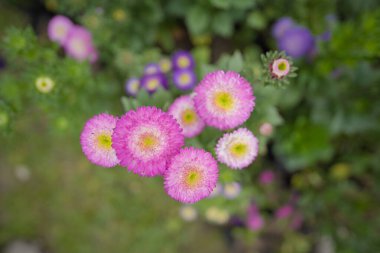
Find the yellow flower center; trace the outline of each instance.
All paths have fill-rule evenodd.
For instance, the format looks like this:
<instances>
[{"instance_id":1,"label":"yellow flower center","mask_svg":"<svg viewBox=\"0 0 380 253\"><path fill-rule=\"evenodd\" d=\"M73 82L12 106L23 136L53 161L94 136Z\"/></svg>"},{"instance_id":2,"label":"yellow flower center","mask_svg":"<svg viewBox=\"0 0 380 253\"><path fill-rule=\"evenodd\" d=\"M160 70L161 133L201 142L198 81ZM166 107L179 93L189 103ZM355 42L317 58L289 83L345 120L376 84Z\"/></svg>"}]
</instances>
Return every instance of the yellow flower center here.
<instances>
[{"instance_id":1,"label":"yellow flower center","mask_svg":"<svg viewBox=\"0 0 380 253\"><path fill-rule=\"evenodd\" d=\"M189 74L185 73L181 75L179 79L179 82L184 85L190 82L190 78L191 79Z\"/></svg>"},{"instance_id":2,"label":"yellow flower center","mask_svg":"<svg viewBox=\"0 0 380 253\"><path fill-rule=\"evenodd\" d=\"M159 64L161 69L164 73L168 73L166 72L170 71L171 67L171 61L167 59L162 59Z\"/></svg>"},{"instance_id":3,"label":"yellow flower center","mask_svg":"<svg viewBox=\"0 0 380 253\"><path fill-rule=\"evenodd\" d=\"M139 81L135 80L136 81L132 81L130 85L130 90L134 92L137 92L139 88Z\"/></svg>"},{"instance_id":4,"label":"yellow flower center","mask_svg":"<svg viewBox=\"0 0 380 253\"><path fill-rule=\"evenodd\" d=\"M214 99L214 104L220 109L224 111L229 111L232 109L233 109L235 102L233 97L230 93L226 92L219 92L215 94Z\"/></svg>"},{"instance_id":5,"label":"yellow flower center","mask_svg":"<svg viewBox=\"0 0 380 253\"><path fill-rule=\"evenodd\" d=\"M103 148L104 149L110 149L112 145L112 140L110 135L106 134L102 134L98 136L98 139L97 137L99 147Z\"/></svg>"},{"instance_id":6,"label":"yellow flower center","mask_svg":"<svg viewBox=\"0 0 380 253\"><path fill-rule=\"evenodd\" d=\"M139 145L142 150L148 151L153 149L157 146L158 142L158 138L155 136L151 134L143 134L140 138Z\"/></svg>"},{"instance_id":7,"label":"yellow flower center","mask_svg":"<svg viewBox=\"0 0 380 253\"><path fill-rule=\"evenodd\" d=\"M236 143L232 145L231 144L230 151L230 152L233 156L238 157L244 156L247 152L248 148L246 144L244 143Z\"/></svg>"},{"instance_id":8,"label":"yellow flower center","mask_svg":"<svg viewBox=\"0 0 380 253\"><path fill-rule=\"evenodd\" d=\"M180 68L185 68L189 66L190 64L190 63L189 59L185 56L182 56L178 58L178 64Z\"/></svg>"},{"instance_id":9,"label":"yellow flower center","mask_svg":"<svg viewBox=\"0 0 380 253\"><path fill-rule=\"evenodd\" d=\"M155 90L159 85L159 81L156 79L152 79L150 80L149 80L147 84L147 88L150 90Z\"/></svg>"},{"instance_id":10,"label":"yellow flower center","mask_svg":"<svg viewBox=\"0 0 380 253\"><path fill-rule=\"evenodd\" d=\"M186 185L190 187L194 187L195 186L199 183L201 179L201 174L195 169L191 169L187 175L186 174L185 181Z\"/></svg>"},{"instance_id":11,"label":"yellow flower center","mask_svg":"<svg viewBox=\"0 0 380 253\"><path fill-rule=\"evenodd\" d=\"M197 116L195 112L193 112L195 111L191 109L187 109L183 111L181 116L182 122L185 125L190 125L192 124L197 120Z\"/></svg>"},{"instance_id":12,"label":"yellow flower center","mask_svg":"<svg viewBox=\"0 0 380 253\"><path fill-rule=\"evenodd\" d=\"M282 62L278 65L278 69L282 71L285 71L287 68L287 64L284 62Z\"/></svg>"}]
</instances>

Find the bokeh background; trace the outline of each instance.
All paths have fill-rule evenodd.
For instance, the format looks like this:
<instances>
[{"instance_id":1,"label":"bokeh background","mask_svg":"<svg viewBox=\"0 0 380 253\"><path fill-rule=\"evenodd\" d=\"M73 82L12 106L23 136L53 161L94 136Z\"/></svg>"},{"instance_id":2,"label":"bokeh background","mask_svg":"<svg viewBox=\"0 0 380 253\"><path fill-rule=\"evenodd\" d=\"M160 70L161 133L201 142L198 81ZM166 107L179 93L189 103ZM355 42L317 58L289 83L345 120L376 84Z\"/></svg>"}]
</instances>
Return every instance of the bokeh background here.
<instances>
[{"instance_id":1,"label":"bokeh background","mask_svg":"<svg viewBox=\"0 0 380 253\"><path fill-rule=\"evenodd\" d=\"M380 216L380 70L380 3L375 0L272 0L118 0L114 1L94 0L2 0L0 6L0 250L6 253L115 252L183 252L336 253L380 252ZM260 156L248 169L236 172L222 166L220 184L212 197L191 206L185 206L169 198L164 191L161 178L142 178L119 167L107 169L91 165L82 153L79 141L79 135L86 120L96 113L107 112L120 115L135 103L160 105L184 92L173 87L167 91L161 90L153 98L141 92L135 99L125 93L124 83L132 76L142 76L144 65L169 57L178 49L190 51L195 59L198 81L205 73L217 68L242 70L253 85L257 97L255 110L247 125L260 138ZM96 62L80 61L69 57L59 45L49 40L47 30L48 21L57 14L66 16L90 31L99 56ZM284 88L263 85L258 78L263 69L259 54L276 49L286 51L293 59L299 74ZM281 37L274 30L284 16L290 18L295 26L303 29L304 34L280 32ZM55 81L55 88L50 94L43 94L36 89L35 81L44 75ZM219 136L211 129L207 129L198 139L190 140L188 144L208 147L210 140Z\"/></svg>"}]
</instances>

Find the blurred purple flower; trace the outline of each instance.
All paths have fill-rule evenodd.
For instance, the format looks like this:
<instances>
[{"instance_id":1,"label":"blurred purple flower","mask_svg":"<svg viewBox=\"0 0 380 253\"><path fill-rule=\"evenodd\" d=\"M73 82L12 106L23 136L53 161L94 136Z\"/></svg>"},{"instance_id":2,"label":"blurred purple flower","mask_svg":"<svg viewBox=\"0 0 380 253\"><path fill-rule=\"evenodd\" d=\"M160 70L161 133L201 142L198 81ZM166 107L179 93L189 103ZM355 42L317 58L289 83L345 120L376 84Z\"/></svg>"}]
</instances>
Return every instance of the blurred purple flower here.
<instances>
[{"instance_id":1,"label":"blurred purple flower","mask_svg":"<svg viewBox=\"0 0 380 253\"><path fill-rule=\"evenodd\" d=\"M294 209L292 205L288 204L287 204L285 205L284 205L278 209L277 209L275 214L276 218L281 219L287 218L288 217L293 213Z\"/></svg>"},{"instance_id":2,"label":"blurred purple flower","mask_svg":"<svg viewBox=\"0 0 380 253\"><path fill-rule=\"evenodd\" d=\"M70 31L74 25L70 19L66 17L61 15L56 15L58 16L55 16L51 19L50 20L48 24L48 36L50 40L57 42L62 46L65 41Z\"/></svg>"},{"instance_id":3,"label":"blurred purple flower","mask_svg":"<svg viewBox=\"0 0 380 253\"><path fill-rule=\"evenodd\" d=\"M278 19L274 25L272 27L272 36L277 39L280 39L288 29L295 26L295 24L293 20L289 17L283 17L279 19Z\"/></svg>"},{"instance_id":4,"label":"blurred purple flower","mask_svg":"<svg viewBox=\"0 0 380 253\"><path fill-rule=\"evenodd\" d=\"M248 208L247 215L247 226L249 230L255 231L259 230L263 227L264 223L264 221L260 214L258 209L255 204L251 204Z\"/></svg>"},{"instance_id":5,"label":"blurred purple flower","mask_svg":"<svg viewBox=\"0 0 380 253\"><path fill-rule=\"evenodd\" d=\"M292 27L288 29L278 41L278 45L279 49L285 51L288 55L292 57L297 58L309 55L315 50L315 39L311 33L307 28L299 26L295 26L297 27Z\"/></svg>"},{"instance_id":6,"label":"blurred purple flower","mask_svg":"<svg viewBox=\"0 0 380 253\"><path fill-rule=\"evenodd\" d=\"M174 70L185 69L193 69L195 62L194 64L194 60L191 54L192 53L190 53L186 51L180 50L181 51L177 51L172 57L172 66Z\"/></svg>"},{"instance_id":7,"label":"blurred purple flower","mask_svg":"<svg viewBox=\"0 0 380 253\"><path fill-rule=\"evenodd\" d=\"M166 88L167 88L167 81L165 75L161 73L157 73L155 74L144 75L140 81L140 85L151 94L153 94L159 87Z\"/></svg>"},{"instance_id":8,"label":"blurred purple flower","mask_svg":"<svg viewBox=\"0 0 380 253\"><path fill-rule=\"evenodd\" d=\"M318 38L322 41L326 42L331 40L332 34L333 33L329 30L328 30L324 32L320 35L319 36Z\"/></svg>"},{"instance_id":9,"label":"blurred purple flower","mask_svg":"<svg viewBox=\"0 0 380 253\"><path fill-rule=\"evenodd\" d=\"M196 83L196 77L194 71L190 69L178 69L174 71L173 76L173 80L174 84L178 89L183 90L189 90L195 87Z\"/></svg>"},{"instance_id":10,"label":"blurred purple flower","mask_svg":"<svg viewBox=\"0 0 380 253\"><path fill-rule=\"evenodd\" d=\"M159 65L156 63L150 63L146 65L144 69L144 74L156 74L161 72Z\"/></svg>"},{"instance_id":11,"label":"blurred purple flower","mask_svg":"<svg viewBox=\"0 0 380 253\"><path fill-rule=\"evenodd\" d=\"M125 84L125 90L128 95L132 96L136 96L140 88L140 80L137 78L133 77L129 79L128 79Z\"/></svg>"},{"instance_id":12,"label":"blurred purple flower","mask_svg":"<svg viewBox=\"0 0 380 253\"><path fill-rule=\"evenodd\" d=\"M237 182L232 182L230 183L226 183L224 186L224 191L223 189L224 196L228 199L233 199L240 195L241 189L241 185Z\"/></svg>"},{"instance_id":13,"label":"blurred purple flower","mask_svg":"<svg viewBox=\"0 0 380 253\"><path fill-rule=\"evenodd\" d=\"M272 183L272 182L274 179L275 175L273 171L268 169L269 170L265 170L260 173L259 177L259 181L262 185L266 185Z\"/></svg>"}]
</instances>

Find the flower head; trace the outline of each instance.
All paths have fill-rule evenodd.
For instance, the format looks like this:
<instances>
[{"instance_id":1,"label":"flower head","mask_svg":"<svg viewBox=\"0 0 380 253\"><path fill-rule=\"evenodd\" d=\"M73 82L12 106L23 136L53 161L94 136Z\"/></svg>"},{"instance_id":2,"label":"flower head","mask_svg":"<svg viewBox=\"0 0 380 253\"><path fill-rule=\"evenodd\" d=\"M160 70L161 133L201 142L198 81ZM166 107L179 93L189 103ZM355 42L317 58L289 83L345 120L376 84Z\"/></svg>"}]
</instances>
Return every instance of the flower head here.
<instances>
[{"instance_id":1,"label":"flower head","mask_svg":"<svg viewBox=\"0 0 380 253\"><path fill-rule=\"evenodd\" d=\"M234 128L242 124L250 117L255 105L253 91L248 81L235 72L231 71L226 72L222 71L216 71L206 75L195 89L195 94L194 101L197 112L207 125L215 127L224 130Z\"/></svg>"},{"instance_id":2,"label":"flower head","mask_svg":"<svg viewBox=\"0 0 380 253\"><path fill-rule=\"evenodd\" d=\"M288 29L278 41L278 45L280 50L284 50L288 55L292 57L297 58L311 54L315 48L315 40L313 36L309 30L304 27L296 26Z\"/></svg>"},{"instance_id":3,"label":"flower head","mask_svg":"<svg viewBox=\"0 0 380 253\"><path fill-rule=\"evenodd\" d=\"M162 58L159 62L158 64L159 64L160 71L165 74L170 72L172 68L172 63L170 59L166 58Z\"/></svg>"},{"instance_id":4,"label":"flower head","mask_svg":"<svg viewBox=\"0 0 380 253\"><path fill-rule=\"evenodd\" d=\"M194 71L190 69L181 69L179 70L175 70L173 74L173 80L174 84L178 89L183 90L189 90L193 88L196 84L196 77Z\"/></svg>"},{"instance_id":5,"label":"flower head","mask_svg":"<svg viewBox=\"0 0 380 253\"><path fill-rule=\"evenodd\" d=\"M55 83L51 78L43 76L36 78L35 85L37 90L42 93L50 93L53 89L55 87Z\"/></svg>"},{"instance_id":6,"label":"flower head","mask_svg":"<svg viewBox=\"0 0 380 253\"><path fill-rule=\"evenodd\" d=\"M256 205L252 204L251 204L248 209L247 214L247 226L250 230L255 231L259 230L263 227L264 223L264 221L260 214L258 209L257 209Z\"/></svg>"},{"instance_id":7,"label":"flower head","mask_svg":"<svg viewBox=\"0 0 380 253\"><path fill-rule=\"evenodd\" d=\"M279 19L278 19L272 28L272 34L276 39L280 39L288 29L294 27L295 25L294 21L289 17L283 17Z\"/></svg>"},{"instance_id":8,"label":"flower head","mask_svg":"<svg viewBox=\"0 0 380 253\"><path fill-rule=\"evenodd\" d=\"M66 39L70 30L73 26L73 24L70 19L64 16L58 15L52 18L49 22L48 27L48 37L53 41L57 42L62 45L63 43Z\"/></svg>"},{"instance_id":9,"label":"flower head","mask_svg":"<svg viewBox=\"0 0 380 253\"><path fill-rule=\"evenodd\" d=\"M286 204L280 207L280 208L276 210L275 216L279 219L283 219L288 217L293 213L294 209L292 205L290 204Z\"/></svg>"},{"instance_id":10,"label":"flower head","mask_svg":"<svg viewBox=\"0 0 380 253\"><path fill-rule=\"evenodd\" d=\"M214 223L220 225L226 224L229 220L230 218L230 214L227 210L218 208L218 207L211 206L211 207L206 210L205 216L208 221L212 223Z\"/></svg>"},{"instance_id":11,"label":"flower head","mask_svg":"<svg viewBox=\"0 0 380 253\"><path fill-rule=\"evenodd\" d=\"M266 185L272 183L272 180L273 182L275 176L273 171L271 170L265 170L261 172L259 176L259 181L262 185Z\"/></svg>"},{"instance_id":12,"label":"flower head","mask_svg":"<svg viewBox=\"0 0 380 253\"><path fill-rule=\"evenodd\" d=\"M262 124L261 123L259 130L260 134L264 136L270 136L273 132L273 128L272 124L271 124L267 122L266 122Z\"/></svg>"},{"instance_id":13,"label":"flower head","mask_svg":"<svg viewBox=\"0 0 380 253\"><path fill-rule=\"evenodd\" d=\"M117 117L107 114L103 113L95 116L87 121L83 129L80 137L80 141L82 148L83 152L90 161L95 164L100 166L107 167L112 167L118 164L120 162L116 156L115 151L112 147L112 135L117 121Z\"/></svg>"},{"instance_id":14,"label":"flower head","mask_svg":"<svg viewBox=\"0 0 380 253\"><path fill-rule=\"evenodd\" d=\"M161 72L159 65L156 63L151 63L147 64L144 68L144 74L150 75L151 74L157 74Z\"/></svg>"},{"instance_id":15,"label":"flower head","mask_svg":"<svg viewBox=\"0 0 380 253\"><path fill-rule=\"evenodd\" d=\"M276 78L280 79L284 77L289 73L290 69L290 65L289 61L285 58L281 58L273 61L270 67L270 71L271 71L273 77Z\"/></svg>"},{"instance_id":16,"label":"flower head","mask_svg":"<svg viewBox=\"0 0 380 253\"><path fill-rule=\"evenodd\" d=\"M165 189L169 196L178 201L185 203L194 203L209 196L215 187L218 179L218 166L216 161L211 154L201 149L190 147L181 150L180 153L173 157L169 166L164 175L164 179Z\"/></svg>"},{"instance_id":17,"label":"flower head","mask_svg":"<svg viewBox=\"0 0 380 253\"><path fill-rule=\"evenodd\" d=\"M177 51L172 57L172 65L174 69L192 69L194 66L194 60L192 56L189 52L180 50L182 51Z\"/></svg>"},{"instance_id":18,"label":"flower head","mask_svg":"<svg viewBox=\"0 0 380 253\"><path fill-rule=\"evenodd\" d=\"M226 183L224 186L224 196L228 199L233 199L240 195L241 189L241 185L237 182L232 182L230 183Z\"/></svg>"},{"instance_id":19,"label":"flower head","mask_svg":"<svg viewBox=\"0 0 380 253\"><path fill-rule=\"evenodd\" d=\"M216 152L218 160L223 163L234 169L241 169L246 167L251 164L258 154L258 140L252 133L252 132L245 128L240 128L231 133L224 134L222 138L218 142L216 148Z\"/></svg>"},{"instance_id":20,"label":"flower head","mask_svg":"<svg viewBox=\"0 0 380 253\"><path fill-rule=\"evenodd\" d=\"M182 205L179 211L180 217L184 220L188 222L193 221L197 218L198 214L196 209L193 207L189 205Z\"/></svg>"},{"instance_id":21,"label":"flower head","mask_svg":"<svg viewBox=\"0 0 380 253\"><path fill-rule=\"evenodd\" d=\"M185 137L190 138L195 136L199 134L203 129L205 125L203 121L198 115L195 109L193 99L188 95L177 98L169 108L168 113L172 115L177 121L181 127L183 131L182 132Z\"/></svg>"},{"instance_id":22,"label":"flower head","mask_svg":"<svg viewBox=\"0 0 380 253\"><path fill-rule=\"evenodd\" d=\"M95 61L97 57L97 53L94 47L91 34L88 30L83 27L79 26L73 26L70 30L63 44L65 51L69 56L79 61L90 60Z\"/></svg>"},{"instance_id":23,"label":"flower head","mask_svg":"<svg viewBox=\"0 0 380 253\"><path fill-rule=\"evenodd\" d=\"M140 88L140 80L137 78L131 77L133 78L128 79L126 83L125 84L125 90L128 95L132 96L136 96Z\"/></svg>"},{"instance_id":24,"label":"flower head","mask_svg":"<svg viewBox=\"0 0 380 253\"><path fill-rule=\"evenodd\" d=\"M151 74L145 75L141 78L140 82L142 87L151 94L153 94L159 87L166 88L167 88L167 81L165 75L164 75L161 73L157 73L155 74Z\"/></svg>"},{"instance_id":25,"label":"flower head","mask_svg":"<svg viewBox=\"0 0 380 253\"><path fill-rule=\"evenodd\" d=\"M181 129L179 125L173 117L167 113L155 107L141 107L136 110L129 111L120 118L116 125L112 138L112 146L115 150L121 166L127 167L128 170L133 172L142 176L152 176L161 175L166 169L171 158L178 153L184 142L184 137L181 133Z\"/></svg>"}]
</instances>

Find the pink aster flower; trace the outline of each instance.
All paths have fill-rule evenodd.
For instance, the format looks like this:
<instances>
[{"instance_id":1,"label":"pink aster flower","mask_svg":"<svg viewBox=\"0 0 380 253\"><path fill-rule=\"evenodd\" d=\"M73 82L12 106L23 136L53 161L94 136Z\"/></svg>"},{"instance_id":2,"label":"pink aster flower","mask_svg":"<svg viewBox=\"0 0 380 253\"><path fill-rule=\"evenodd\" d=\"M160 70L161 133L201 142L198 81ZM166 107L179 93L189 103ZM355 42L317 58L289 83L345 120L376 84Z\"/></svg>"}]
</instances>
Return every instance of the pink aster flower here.
<instances>
[{"instance_id":1,"label":"pink aster flower","mask_svg":"<svg viewBox=\"0 0 380 253\"><path fill-rule=\"evenodd\" d=\"M58 15L52 18L49 22L48 27L48 37L53 41L57 42L62 45L63 43L66 39L70 30L73 26L73 24L70 19L64 16Z\"/></svg>"},{"instance_id":2,"label":"pink aster flower","mask_svg":"<svg viewBox=\"0 0 380 253\"><path fill-rule=\"evenodd\" d=\"M70 29L66 39L63 44L65 51L69 56L77 60L81 61L86 60L95 61L97 57L97 53L93 45L91 33L83 27L79 26L75 26Z\"/></svg>"},{"instance_id":3,"label":"pink aster flower","mask_svg":"<svg viewBox=\"0 0 380 253\"><path fill-rule=\"evenodd\" d=\"M262 124L261 123L259 130L260 134L262 134L264 136L270 136L273 132L273 128L272 124L266 122Z\"/></svg>"},{"instance_id":4,"label":"pink aster flower","mask_svg":"<svg viewBox=\"0 0 380 253\"><path fill-rule=\"evenodd\" d=\"M164 181L165 189L169 196L178 201L185 203L194 203L209 196L215 187L218 179L218 166L216 161L211 154L201 149L190 147L182 149L178 155L174 156L167 170L164 175Z\"/></svg>"},{"instance_id":5,"label":"pink aster flower","mask_svg":"<svg viewBox=\"0 0 380 253\"><path fill-rule=\"evenodd\" d=\"M293 213L294 209L292 205L288 204L281 206L280 208L276 210L275 216L279 219L283 219L288 217Z\"/></svg>"},{"instance_id":6,"label":"pink aster flower","mask_svg":"<svg viewBox=\"0 0 380 253\"><path fill-rule=\"evenodd\" d=\"M120 161L120 165L126 167L131 171L142 176L152 176L161 175L166 169L171 158L178 153L184 142L184 137L181 132L182 131L179 125L171 115L155 107L141 107L136 110L132 110L128 112L117 122L112 138L113 146Z\"/></svg>"},{"instance_id":7,"label":"pink aster flower","mask_svg":"<svg viewBox=\"0 0 380 253\"><path fill-rule=\"evenodd\" d=\"M190 95L185 95L187 96L182 96L176 99L170 107L169 106L168 113L170 114L175 118L180 125L183 130L183 135L188 138L194 137L200 133L203 129L205 125L203 121L198 115L195 110L193 101Z\"/></svg>"},{"instance_id":8,"label":"pink aster flower","mask_svg":"<svg viewBox=\"0 0 380 253\"><path fill-rule=\"evenodd\" d=\"M263 226L264 225L264 221L259 212L255 204L251 204L248 209L247 216L247 227L252 231L256 231L260 230Z\"/></svg>"},{"instance_id":9,"label":"pink aster flower","mask_svg":"<svg viewBox=\"0 0 380 253\"><path fill-rule=\"evenodd\" d=\"M116 156L115 151L112 147L112 135L118 118L108 114L103 113L95 116L87 121L83 129L80 137L80 141L82 148L83 152L90 161L95 164L100 166L107 167L111 167L115 166L120 162Z\"/></svg>"},{"instance_id":10,"label":"pink aster flower","mask_svg":"<svg viewBox=\"0 0 380 253\"><path fill-rule=\"evenodd\" d=\"M255 105L253 91L251 86L248 81L235 72L231 71L225 72L220 70L207 74L195 89L195 94L194 101L197 112L207 125L223 130L234 128L242 124L250 117Z\"/></svg>"},{"instance_id":11,"label":"pink aster flower","mask_svg":"<svg viewBox=\"0 0 380 253\"><path fill-rule=\"evenodd\" d=\"M272 76L279 79L284 77L289 73L290 69L290 64L288 60L284 58L280 58L273 61L273 62L271 65L271 72Z\"/></svg>"},{"instance_id":12,"label":"pink aster flower","mask_svg":"<svg viewBox=\"0 0 380 253\"><path fill-rule=\"evenodd\" d=\"M259 180L260 184L265 185L272 183L272 180L273 182L275 176L273 171L271 170L265 170L261 172L259 176Z\"/></svg>"},{"instance_id":13,"label":"pink aster flower","mask_svg":"<svg viewBox=\"0 0 380 253\"><path fill-rule=\"evenodd\" d=\"M246 167L254 161L258 154L258 140L252 133L252 132L245 128L239 128L233 132L224 134L222 138L218 142L216 148L217 159L221 162L225 164L233 169L241 169Z\"/></svg>"}]
</instances>

